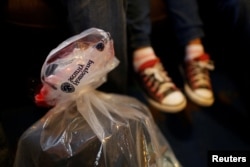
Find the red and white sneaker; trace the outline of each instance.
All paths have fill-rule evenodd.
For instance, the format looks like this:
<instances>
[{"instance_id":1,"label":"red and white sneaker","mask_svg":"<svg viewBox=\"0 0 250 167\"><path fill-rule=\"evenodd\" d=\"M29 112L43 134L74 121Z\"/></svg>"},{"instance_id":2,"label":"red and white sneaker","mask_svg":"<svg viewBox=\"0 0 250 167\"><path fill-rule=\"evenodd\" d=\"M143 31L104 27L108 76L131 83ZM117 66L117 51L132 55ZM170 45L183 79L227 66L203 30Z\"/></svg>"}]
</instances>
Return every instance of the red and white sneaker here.
<instances>
[{"instance_id":1,"label":"red and white sneaker","mask_svg":"<svg viewBox=\"0 0 250 167\"><path fill-rule=\"evenodd\" d=\"M184 89L186 94L189 98L191 100L201 106L210 106L212 105L214 101L214 97L211 84L209 73L209 71L214 69L214 67L213 63L210 59L209 55L208 54L204 54L192 60L189 60L184 63L184 74L185 82Z\"/></svg>"},{"instance_id":2,"label":"red and white sneaker","mask_svg":"<svg viewBox=\"0 0 250 167\"><path fill-rule=\"evenodd\" d=\"M186 104L186 99L182 92L177 88L170 78L160 62L157 62L153 67L147 68L144 69L138 72L139 76L138 77L140 84L142 87L149 103L154 107L160 110L160 111L173 113L181 111L185 108Z\"/></svg>"}]
</instances>

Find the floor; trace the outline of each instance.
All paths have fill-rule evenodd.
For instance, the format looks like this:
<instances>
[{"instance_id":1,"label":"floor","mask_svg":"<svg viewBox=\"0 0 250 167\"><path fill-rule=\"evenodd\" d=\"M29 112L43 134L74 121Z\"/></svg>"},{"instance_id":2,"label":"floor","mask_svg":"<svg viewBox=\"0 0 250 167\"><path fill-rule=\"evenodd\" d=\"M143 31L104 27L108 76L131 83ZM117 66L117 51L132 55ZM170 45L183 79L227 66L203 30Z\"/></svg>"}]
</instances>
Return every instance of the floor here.
<instances>
[{"instance_id":1,"label":"floor","mask_svg":"<svg viewBox=\"0 0 250 167\"><path fill-rule=\"evenodd\" d=\"M215 63L219 68L212 72L211 76L216 99L214 105L206 108L200 107L189 100L186 109L179 113L175 114L164 113L156 110L149 106L151 110L156 122L172 148L177 158L184 167L207 167L207 155L208 151L229 150L233 151L242 150L250 150L250 139L248 136L250 129L250 113L241 98L242 94L240 86L231 75L229 75L227 70L223 69L224 64L219 60ZM16 143L18 138L27 127L31 126L33 122L41 117L46 112L38 109L32 105L24 105L21 107L17 107L22 101L22 95L16 95L14 90L11 95L5 98L11 103L1 103L2 108L1 117L2 128L0 128L1 137L0 162L0 166L5 166L13 161L13 152L8 152L8 150L15 150ZM161 50L168 44L168 40L162 42L158 36L162 34L156 34L153 37L153 43L158 54L161 55L178 86L182 86L182 81L180 76L177 72L175 65L177 61L163 58L166 53ZM140 90L132 82L129 86L129 95L137 98L143 102L147 103ZM168 53L173 53L176 48L167 48ZM30 47L30 51L35 54L34 45L26 47ZM13 46L17 46L19 44L13 41ZM21 54L22 48L16 47ZM13 85L19 85L18 80ZM18 42L26 39L19 39ZM157 33L157 28L153 30ZM25 57L25 53L20 55ZM8 53L12 53L10 49ZM5 154L7 158L3 158ZM9 159L7 155L11 155Z\"/></svg>"}]
</instances>

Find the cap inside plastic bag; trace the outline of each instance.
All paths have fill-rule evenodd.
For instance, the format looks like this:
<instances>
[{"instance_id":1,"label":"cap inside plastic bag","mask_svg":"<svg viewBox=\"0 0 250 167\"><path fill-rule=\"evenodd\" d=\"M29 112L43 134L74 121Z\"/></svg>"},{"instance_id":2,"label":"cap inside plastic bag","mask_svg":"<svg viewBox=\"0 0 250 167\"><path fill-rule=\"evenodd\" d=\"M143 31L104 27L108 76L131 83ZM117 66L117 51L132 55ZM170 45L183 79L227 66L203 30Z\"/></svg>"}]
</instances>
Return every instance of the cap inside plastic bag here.
<instances>
[{"instance_id":1,"label":"cap inside plastic bag","mask_svg":"<svg viewBox=\"0 0 250 167\"><path fill-rule=\"evenodd\" d=\"M42 67L41 74L41 78L43 86L39 94L35 98L38 103L42 101L49 105L55 105L58 101L63 100L69 96L73 96L78 95L89 89L95 89L105 82L107 77L108 72L115 68L119 63L118 59L114 55L114 50L113 41L109 33L103 30L95 28L91 28L83 32L68 39L63 42L50 52L45 61Z\"/></svg>"}]
</instances>

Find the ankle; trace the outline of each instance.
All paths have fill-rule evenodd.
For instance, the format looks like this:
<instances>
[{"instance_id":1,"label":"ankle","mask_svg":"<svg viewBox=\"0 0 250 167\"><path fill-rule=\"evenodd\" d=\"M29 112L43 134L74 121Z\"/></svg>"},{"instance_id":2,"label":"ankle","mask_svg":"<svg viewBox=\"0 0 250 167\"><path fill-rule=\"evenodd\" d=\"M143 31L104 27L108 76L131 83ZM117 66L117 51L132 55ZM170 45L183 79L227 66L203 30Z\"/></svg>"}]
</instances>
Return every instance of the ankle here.
<instances>
[{"instance_id":1,"label":"ankle","mask_svg":"<svg viewBox=\"0 0 250 167\"><path fill-rule=\"evenodd\" d=\"M145 68L145 64L147 66L152 66L157 62L159 61L159 58L156 56L152 47L143 47L145 48L140 48L134 51L133 56L133 63L134 69L136 72L142 68Z\"/></svg>"},{"instance_id":2,"label":"ankle","mask_svg":"<svg viewBox=\"0 0 250 167\"><path fill-rule=\"evenodd\" d=\"M185 60L187 61L192 60L204 54L205 53L203 45L200 43L191 43L187 45L185 49Z\"/></svg>"}]
</instances>

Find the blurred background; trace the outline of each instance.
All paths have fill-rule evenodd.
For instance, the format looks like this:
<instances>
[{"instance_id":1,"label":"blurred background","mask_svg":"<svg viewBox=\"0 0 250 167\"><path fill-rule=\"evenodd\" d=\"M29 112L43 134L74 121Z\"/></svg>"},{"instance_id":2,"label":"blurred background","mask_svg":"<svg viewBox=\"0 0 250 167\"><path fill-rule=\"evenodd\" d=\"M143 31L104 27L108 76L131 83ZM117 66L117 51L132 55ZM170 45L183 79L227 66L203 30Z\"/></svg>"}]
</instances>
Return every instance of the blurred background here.
<instances>
[{"instance_id":1,"label":"blurred background","mask_svg":"<svg viewBox=\"0 0 250 167\"><path fill-rule=\"evenodd\" d=\"M17 142L20 136L25 130L46 113L46 109L40 108L34 105L32 98L40 81L40 70L45 59L49 52L69 36L66 24L58 5L37 0L32 3L27 0L17 3L10 4L11 1L4 1L1 5L0 32L2 57L1 62L1 83L2 93L0 123L0 166L10 166L13 161ZM249 139L250 126L248 98L250 82L249 72L247 62L242 59L235 61L234 56L241 56L245 54L238 51L228 53L225 47L219 49L220 41L213 41L213 45L210 47L211 41L207 40L207 47L209 49L216 68L211 74L213 87L216 99L213 106L206 108L200 107L188 100L188 107L183 111L176 114L163 113L149 106L156 121L182 165L188 167L200 167L207 166L207 154L209 150L215 151L218 150L250 150L250 137ZM182 57L170 27L168 18L165 11L165 8L161 0L151 0L151 6L152 32L151 36L153 46L156 52L161 58L169 72L179 87L182 87L183 82L178 69L178 63ZM132 70L128 74L129 78L128 89L128 95L135 97L147 104L140 90L133 81ZM165 56L171 54L177 56Z\"/></svg>"}]
</instances>

